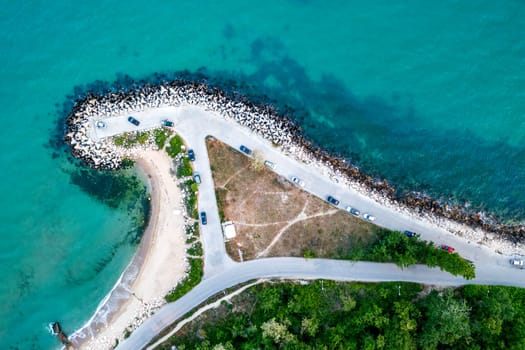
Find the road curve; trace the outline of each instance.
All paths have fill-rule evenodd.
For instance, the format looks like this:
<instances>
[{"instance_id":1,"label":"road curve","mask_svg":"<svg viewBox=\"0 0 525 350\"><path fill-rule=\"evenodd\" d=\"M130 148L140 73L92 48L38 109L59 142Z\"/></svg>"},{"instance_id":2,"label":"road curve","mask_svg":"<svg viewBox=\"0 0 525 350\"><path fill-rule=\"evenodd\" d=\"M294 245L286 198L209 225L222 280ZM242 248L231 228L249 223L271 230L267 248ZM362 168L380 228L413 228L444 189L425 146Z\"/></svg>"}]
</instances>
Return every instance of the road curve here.
<instances>
[{"instance_id":1,"label":"road curve","mask_svg":"<svg viewBox=\"0 0 525 350\"><path fill-rule=\"evenodd\" d=\"M321 259L287 258L269 258L249 261L244 263L234 264L223 272L204 280L189 293L178 300L163 307L120 344L118 349L140 349L144 347L160 332L183 316L188 312L214 295L228 288L250 280L262 278L304 279L323 279L339 281L353 281L374 282L399 281L452 286L467 284L487 282L484 274L474 280L468 281L460 277L455 277L436 268L430 268L420 265L412 266L403 270L394 264ZM512 284L525 287L525 280L522 279Z\"/></svg>"},{"instance_id":2,"label":"road curve","mask_svg":"<svg viewBox=\"0 0 525 350\"><path fill-rule=\"evenodd\" d=\"M118 346L118 349L140 349L144 347L160 332L210 297L228 288L253 279L264 278L319 279L319 278L342 281L365 281L369 282L390 281L409 281L425 283L433 283L445 285L461 285L466 281L461 278L457 278L438 270L431 270L424 266L414 266L403 271L393 264L383 264L319 259L289 258L269 258L267 259L254 260L239 264L235 264L223 272L215 275L204 280L189 293L172 303L165 305Z\"/></svg>"}]
</instances>

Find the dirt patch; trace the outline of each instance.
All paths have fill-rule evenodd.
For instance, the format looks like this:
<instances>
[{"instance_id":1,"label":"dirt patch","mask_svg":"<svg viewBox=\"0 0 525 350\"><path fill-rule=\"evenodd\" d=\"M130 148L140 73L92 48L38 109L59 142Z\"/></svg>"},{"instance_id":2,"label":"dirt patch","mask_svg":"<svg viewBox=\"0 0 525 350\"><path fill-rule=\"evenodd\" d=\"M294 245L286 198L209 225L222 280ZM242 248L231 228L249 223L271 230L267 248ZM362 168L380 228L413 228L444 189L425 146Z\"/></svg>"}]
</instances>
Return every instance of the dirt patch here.
<instances>
[{"instance_id":1,"label":"dirt patch","mask_svg":"<svg viewBox=\"0 0 525 350\"><path fill-rule=\"evenodd\" d=\"M305 192L282 177L264 167L254 166L255 161L251 158L215 139L208 137L207 144L212 172L214 180L219 208L223 220L233 220L238 236L226 243L227 251L233 259L240 261L240 255L245 260L268 256L301 256L338 258L346 255L352 248L368 244L376 238L377 227L354 217L343 210L339 210L322 200Z\"/></svg>"}]
</instances>

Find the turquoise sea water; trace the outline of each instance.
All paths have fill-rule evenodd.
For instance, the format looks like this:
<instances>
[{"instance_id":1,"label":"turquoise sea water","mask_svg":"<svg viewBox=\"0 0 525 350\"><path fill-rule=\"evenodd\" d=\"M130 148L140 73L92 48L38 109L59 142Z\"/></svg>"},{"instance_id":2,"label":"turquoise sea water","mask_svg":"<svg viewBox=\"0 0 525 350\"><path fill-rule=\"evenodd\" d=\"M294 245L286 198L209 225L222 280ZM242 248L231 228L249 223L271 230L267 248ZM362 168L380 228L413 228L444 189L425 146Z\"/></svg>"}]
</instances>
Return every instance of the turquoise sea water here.
<instances>
[{"instance_id":1,"label":"turquoise sea water","mask_svg":"<svg viewBox=\"0 0 525 350\"><path fill-rule=\"evenodd\" d=\"M47 145L60 109L75 87L99 80L112 81L120 73L139 78L157 72L203 69L212 78L232 79L248 83L252 89L293 107L307 135L317 142L352 159L367 172L390 179L401 188L423 190L438 197L458 201L469 201L473 207L485 208L510 218L525 218L525 152L525 4L518 1L405 1L398 5L387 1L360 2L354 1L265 1L263 6L244 1L143 1L128 2L2 1L0 9L0 102L0 138L2 170L1 184L0 269L4 281L0 286L0 348L41 349L57 348L60 343L45 330L48 322L60 319L67 334L82 326L115 282L135 250L128 237L133 224L125 205L114 210L71 183L69 164L64 157L52 158L54 150Z\"/></svg>"}]
</instances>

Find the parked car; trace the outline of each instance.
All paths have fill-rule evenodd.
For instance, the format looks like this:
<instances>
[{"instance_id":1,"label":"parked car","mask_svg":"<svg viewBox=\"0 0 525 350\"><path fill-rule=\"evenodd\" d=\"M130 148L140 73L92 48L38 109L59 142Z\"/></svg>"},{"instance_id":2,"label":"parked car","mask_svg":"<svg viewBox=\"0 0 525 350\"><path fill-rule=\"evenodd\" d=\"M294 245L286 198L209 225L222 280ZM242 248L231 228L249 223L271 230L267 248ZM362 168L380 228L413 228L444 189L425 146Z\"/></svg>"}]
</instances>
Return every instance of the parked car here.
<instances>
[{"instance_id":1,"label":"parked car","mask_svg":"<svg viewBox=\"0 0 525 350\"><path fill-rule=\"evenodd\" d=\"M104 128L106 127L106 123L104 121L100 120L99 119L96 123L96 127L99 128Z\"/></svg>"},{"instance_id":2,"label":"parked car","mask_svg":"<svg viewBox=\"0 0 525 350\"><path fill-rule=\"evenodd\" d=\"M207 223L207 218L206 211L205 213L204 211L200 213L200 217L202 225L206 225Z\"/></svg>"},{"instance_id":3,"label":"parked car","mask_svg":"<svg viewBox=\"0 0 525 350\"><path fill-rule=\"evenodd\" d=\"M291 176L290 179L293 183L301 187L304 187L305 186L305 182L302 180L294 176Z\"/></svg>"},{"instance_id":4,"label":"parked car","mask_svg":"<svg viewBox=\"0 0 525 350\"><path fill-rule=\"evenodd\" d=\"M446 250L450 253L452 253L456 250L454 248L443 244L440 247L441 249Z\"/></svg>"},{"instance_id":5,"label":"parked car","mask_svg":"<svg viewBox=\"0 0 525 350\"><path fill-rule=\"evenodd\" d=\"M188 157L190 161L195 161L195 154L193 150L194 149L189 149L187 153Z\"/></svg>"},{"instance_id":6,"label":"parked car","mask_svg":"<svg viewBox=\"0 0 525 350\"><path fill-rule=\"evenodd\" d=\"M161 121L161 125L167 127L173 127L174 125L175 124L171 121L167 119L165 119Z\"/></svg>"},{"instance_id":7,"label":"parked car","mask_svg":"<svg viewBox=\"0 0 525 350\"><path fill-rule=\"evenodd\" d=\"M195 172L193 176L194 180L197 184L200 184L201 183L201 179L200 176L198 172Z\"/></svg>"},{"instance_id":8,"label":"parked car","mask_svg":"<svg viewBox=\"0 0 525 350\"><path fill-rule=\"evenodd\" d=\"M135 126L139 126L140 122L135 118L133 116L129 116L127 120L131 123L135 125Z\"/></svg>"},{"instance_id":9,"label":"parked car","mask_svg":"<svg viewBox=\"0 0 525 350\"><path fill-rule=\"evenodd\" d=\"M328 196L327 199L328 202L336 206L340 204L339 200L338 200L331 196Z\"/></svg>"},{"instance_id":10,"label":"parked car","mask_svg":"<svg viewBox=\"0 0 525 350\"><path fill-rule=\"evenodd\" d=\"M249 155L253 152L250 149L243 145L241 145L240 148L241 151L248 155Z\"/></svg>"},{"instance_id":11,"label":"parked car","mask_svg":"<svg viewBox=\"0 0 525 350\"><path fill-rule=\"evenodd\" d=\"M364 213L363 216L364 219L368 221L374 221L376 219L375 216L372 215L368 213Z\"/></svg>"},{"instance_id":12,"label":"parked car","mask_svg":"<svg viewBox=\"0 0 525 350\"><path fill-rule=\"evenodd\" d=\"M524 268L524 261L522 259L518 259L515 258L511 259L510 260L510 264L514 266L518 267L522 269Z\"/></svg>"},{"instance_id":13,"label":"parked car","mask_svg":"<svg viewBox=\"0 0 525 350\"><path fill-rule=\"evenodd\" d=\"M411 237L416 237L418 234L414 232L406 230L405 229L404 233L406 236Z\"/></svg>"},{"instance_id":14,"label":"parked car","mask_svg":"<svg viewBox=\"0 0 525 350\"><path fill-rule=\"evenodd\" d=\"M264 163L267 167L273 170L277 169L276 168L276 164L270 161L266 160L265 159Z\"/></svg>"},{"instance_id":15,"label":"parked car","mask_svg":"<svg viewBox=\"0 0 525 350\"><path fill-rule=\"evenodd\" d=\"M360 215L360 211L357 209L350 206L345 207L346 211L355 216L359 217Z\"/></svg>"}]
</instances>

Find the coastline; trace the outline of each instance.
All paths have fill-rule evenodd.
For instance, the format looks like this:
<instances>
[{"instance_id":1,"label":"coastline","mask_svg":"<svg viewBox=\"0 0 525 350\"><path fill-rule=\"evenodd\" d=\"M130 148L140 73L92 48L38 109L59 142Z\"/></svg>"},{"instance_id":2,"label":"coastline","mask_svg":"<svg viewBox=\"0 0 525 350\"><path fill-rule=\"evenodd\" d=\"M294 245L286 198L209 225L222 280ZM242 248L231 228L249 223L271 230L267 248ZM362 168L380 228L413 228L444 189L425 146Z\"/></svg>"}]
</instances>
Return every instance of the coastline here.
<instances>
[{"instance_id":1,"label":"coastline","mask_svg":"<svg viewBox=\"0 0 525 350\"><path fill-rule=\"evenodd\" d=\"M141 151L136 159L136 163L149 179L151 195L151 214L148 224L135 255L112 289L101 302L91 318L69 338L77 349L112 349L117 339L120 343L124 338L126 332L134 330L148 317L165 303L164 297L185 275L187 262L185 256L184 221L180 190L176 182L169 174L170 160L164 152L152 151Z\"/></svg>"},{"instance_id":2,"label":"coastline","mask_svg":"<svg viewBox=\"0 0 525 350\"><path fill-rule=\"evenodd\" d=\"M164 209L159 203L164 204L161 187L154 184L162 174L169 176L169 171L159 171L146 155L162 154L167 157L164 152L127 150L116 146L108 139L97 140L93 135L95 119L165 107L196 106L227 121L249 129L262 138L277 145L282 153L300 162L317 167L318 171L330 177L333 181L344 185L396 212L424 221L426 225L440 227L457 236L474 243L485 246L500 254L512 254L518 249L523 250L524 225L516 226L515 241L509 239L512 228L498 235L498 224L494 224L480 213L475 217L467 216L459 207L458 212L469 220L452 215L454 207L442 206L431 198L414 194L419 201L395 198L395 190L387 182L374 180L340 158L330 156L326 151L315 147L302 137L300 127L296 127L291 120L277 114L270 106L258 107L243 100L230 100L219 90L210 90L203 84L187 83L187 85L148 86L126 93L103 96L91 96L77 103L68 121L68 132L64 140L71 146L73 155L85 161L94 168L117 168L124 157L130 157L137 160L137 164L147 173L152 185L152 213L147 230L152 230L149 237L144 236L139 249L121 278L86 326L72 336L81 339L81 348L94 349L111 348L115 343L115 337L120 339L128 324L136 319L131 311L139 312L141 303L132 294L136 286L152 275L146 271L149 262L161 260L152 251L152 246L163 239L157 235L161 231L158 213ZM119 309L105 314L104 322L100 321L97 315L104 315L106 305L111 305L112 299ZM183 249L182 256L185 264L185 245L183 239L180 245ZM155 290L154 286L150 284L148 289ZM171 284L172 289L180 279ZM126 279L132 277L131 283ZM155 188L159 189L154 195Z\"/></svg>"}]
</instances>

